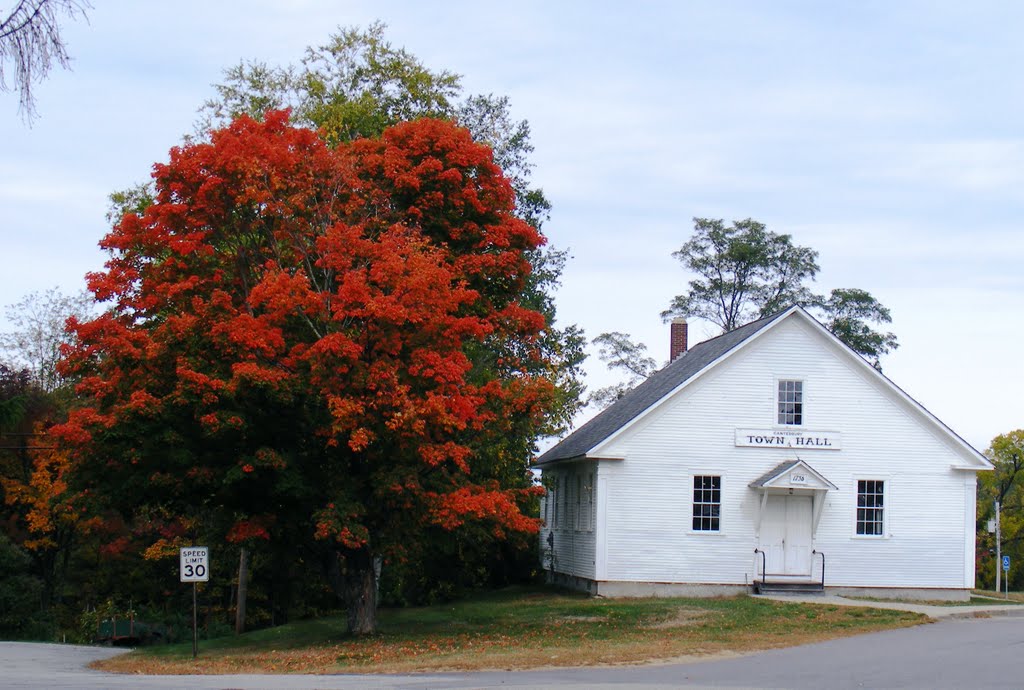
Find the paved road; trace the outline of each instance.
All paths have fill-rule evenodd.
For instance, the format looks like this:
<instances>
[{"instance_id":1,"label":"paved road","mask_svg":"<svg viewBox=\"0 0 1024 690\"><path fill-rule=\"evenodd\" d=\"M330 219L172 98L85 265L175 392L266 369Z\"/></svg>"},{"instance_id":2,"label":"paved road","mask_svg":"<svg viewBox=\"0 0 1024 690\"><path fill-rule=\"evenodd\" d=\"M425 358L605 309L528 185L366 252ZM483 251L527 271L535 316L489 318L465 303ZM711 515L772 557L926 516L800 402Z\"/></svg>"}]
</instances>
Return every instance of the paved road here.
<instances>
[{"instance_id":1,"label":"paved road","mask_svg":"<svg viewBox=\"0 0 1024 690\"><path fill-rule=\"evenodd\" d=\"M1024 688L1024 675L1020 666L1024 648L1024 617L1002 617L982 619L953 619L932 624L750 655L723 661L623 667L516 672L391 676L128 676L100 673L83 668L87 661L119 653L111 649L19 643L0 643L0 687L20 690L49 688L102 689L153 688L280 690L432 690L440 688L500 688L511 689L569 687L601 689L720 688L790 688L794 689L913 688L942 690L968 688Z\"/></svg>"}]
</instances>

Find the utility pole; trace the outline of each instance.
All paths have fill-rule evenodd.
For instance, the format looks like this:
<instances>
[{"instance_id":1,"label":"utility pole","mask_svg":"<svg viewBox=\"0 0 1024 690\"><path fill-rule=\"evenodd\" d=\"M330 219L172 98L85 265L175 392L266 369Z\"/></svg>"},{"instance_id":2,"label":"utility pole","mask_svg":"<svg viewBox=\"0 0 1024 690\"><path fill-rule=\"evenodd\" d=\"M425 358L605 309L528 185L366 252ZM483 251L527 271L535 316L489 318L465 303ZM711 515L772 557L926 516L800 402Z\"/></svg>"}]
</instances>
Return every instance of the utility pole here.
<instances>
[{"instance_id":1,"label":"utility pole","mask_svg":"<svg viewBox=\"0 0 1024 690\"><path fill-rule=\"evenodd\" d=\"M995 567L996 571L996 577L995 581L996 587L995 589L997 596L1000 591L1001 563L1002 565L1001 550L1000 512L1000 504L999 500L995 500L994 504L995 512L995 529L996 551Z\"/></svg>"}]
</instances>

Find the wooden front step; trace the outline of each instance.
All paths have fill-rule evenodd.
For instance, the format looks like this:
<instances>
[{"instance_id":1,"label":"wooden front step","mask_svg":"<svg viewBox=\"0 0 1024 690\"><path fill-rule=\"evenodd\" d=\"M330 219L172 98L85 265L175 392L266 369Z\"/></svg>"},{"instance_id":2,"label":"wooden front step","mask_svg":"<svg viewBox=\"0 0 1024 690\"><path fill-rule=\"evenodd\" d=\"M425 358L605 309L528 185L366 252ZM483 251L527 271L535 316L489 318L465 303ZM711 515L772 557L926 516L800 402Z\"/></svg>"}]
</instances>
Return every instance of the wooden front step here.
<instances>
[{"instance_id":1,"label":"wooden front step","mask_svg":"<svg viewBox=\"0 0 1024 690\"><path fill-rule=\"evenodd\" d=\"M754 585L754 594L824 594L824 587L820 581L770 581L755 580Z\"/></svg>"}]
</instances>

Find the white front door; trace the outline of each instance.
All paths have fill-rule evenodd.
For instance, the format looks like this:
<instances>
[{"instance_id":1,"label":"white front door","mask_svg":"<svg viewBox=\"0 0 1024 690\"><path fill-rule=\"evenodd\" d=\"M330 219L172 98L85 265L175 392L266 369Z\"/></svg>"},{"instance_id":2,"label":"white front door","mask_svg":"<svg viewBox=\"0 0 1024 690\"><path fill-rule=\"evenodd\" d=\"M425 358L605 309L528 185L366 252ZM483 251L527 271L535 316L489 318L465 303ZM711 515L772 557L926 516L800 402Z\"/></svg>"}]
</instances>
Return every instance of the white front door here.
<instances>
[{"instance_id":1,"label":"white front door","mask_svg":"<svg viewBox=\"0 0 1024 690\"><path fill-rule=\"evenodd\" d=\"M769 494L765 506L765 513L762 517L760 535L760 549L766 553L765 568L767 576L778 575L810 576L811 572L812 528L812 500L811 496L793 495L773 495Z\"/></svg>"}]
</instances>

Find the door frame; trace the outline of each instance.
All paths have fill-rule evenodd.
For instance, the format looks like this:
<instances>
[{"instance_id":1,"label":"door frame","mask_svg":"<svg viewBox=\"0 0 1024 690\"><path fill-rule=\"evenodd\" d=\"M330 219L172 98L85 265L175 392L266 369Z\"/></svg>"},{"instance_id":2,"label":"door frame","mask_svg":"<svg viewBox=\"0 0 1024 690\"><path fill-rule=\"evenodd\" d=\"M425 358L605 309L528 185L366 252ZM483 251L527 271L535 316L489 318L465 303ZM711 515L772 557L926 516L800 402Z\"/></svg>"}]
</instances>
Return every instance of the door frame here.
<instances>
[{"instance_id":1,"label":"door frame","mask_svg":"<svg viewBox=\"0 0 1024 690\"><path fill-rule=\"evenodd\" d=\"M765 556L764 566L765 570L764 576L811 577L813 565L811 556L814 544L813 494L804 493L772 493L765 496L764 514L758 533L758 544Z\"/></svg>"}]
</instances>

